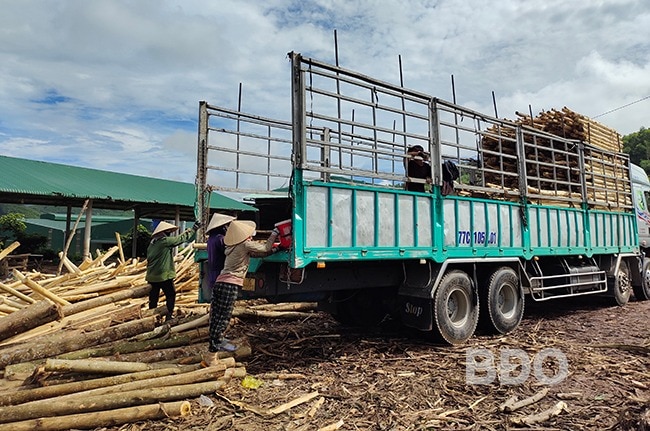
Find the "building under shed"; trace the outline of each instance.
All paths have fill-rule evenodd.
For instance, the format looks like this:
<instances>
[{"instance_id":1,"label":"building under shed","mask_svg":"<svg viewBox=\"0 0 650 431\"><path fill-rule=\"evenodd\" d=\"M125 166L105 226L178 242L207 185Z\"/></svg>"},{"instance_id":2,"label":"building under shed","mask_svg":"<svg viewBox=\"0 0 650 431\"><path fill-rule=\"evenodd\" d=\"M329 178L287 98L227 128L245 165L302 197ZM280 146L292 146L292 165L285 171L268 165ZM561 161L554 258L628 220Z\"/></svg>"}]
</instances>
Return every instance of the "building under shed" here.
<instances>
[{"instance_id":1,"label":"building under shed","mask_svg":"<svg viewBox=\"0 0 650 431\"><path fill-rule=\"evenodd\" d=\"M67 208L65 219L65 233L70 232L73 226L73 208L82 209L85 218L83 226L89 226L84 231L83 246L83 255L89 258L91 250L93 218L92 209L108 209L134 212L132 226L136 226L142 218L168 220L178 225L184 221L195 222L195 205L197 192L194 184L73 166L4 156L0 156L0 203L49 205ZM256 208L215 192L207 191L211 210L236 215L247 214L247 218L255 219Z\"/></svg>"}]
</instances>

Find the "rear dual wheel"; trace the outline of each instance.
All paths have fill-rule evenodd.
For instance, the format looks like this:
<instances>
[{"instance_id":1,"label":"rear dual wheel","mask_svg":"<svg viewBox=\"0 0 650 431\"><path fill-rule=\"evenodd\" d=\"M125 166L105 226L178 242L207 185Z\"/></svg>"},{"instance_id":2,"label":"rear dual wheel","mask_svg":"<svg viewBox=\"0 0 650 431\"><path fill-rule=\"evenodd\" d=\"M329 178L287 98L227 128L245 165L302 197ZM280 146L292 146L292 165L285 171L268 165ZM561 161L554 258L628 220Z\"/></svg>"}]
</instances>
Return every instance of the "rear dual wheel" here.
<instances>
[{"instance_id":1,"label":"rear dual wheel","mask_svg":"<svg viewBox=\"0 0 650 431\"><path fill-rule=\"evenodd\" d=\"M435 323L434 328L441 337L450 344L462 344L474 334L478 321L478 296L469 277L463 270L453 270L444 275L434 295L433 311Z\"/></svg>"},{"instance_id":2,"label":"rear dual wheel","mask_svg":"<svg viewBox=\"0 0 650 431\"><path fill-rule=\"evenodd\" d=\"M501 267L494 271L490 277L488 285L484 288L480 290L481 312L481 326L489 332L496 333L505 334L514 330L520 324L524 311L524 292L517 273L511 267Z\"/></svg>"}]
</instances>

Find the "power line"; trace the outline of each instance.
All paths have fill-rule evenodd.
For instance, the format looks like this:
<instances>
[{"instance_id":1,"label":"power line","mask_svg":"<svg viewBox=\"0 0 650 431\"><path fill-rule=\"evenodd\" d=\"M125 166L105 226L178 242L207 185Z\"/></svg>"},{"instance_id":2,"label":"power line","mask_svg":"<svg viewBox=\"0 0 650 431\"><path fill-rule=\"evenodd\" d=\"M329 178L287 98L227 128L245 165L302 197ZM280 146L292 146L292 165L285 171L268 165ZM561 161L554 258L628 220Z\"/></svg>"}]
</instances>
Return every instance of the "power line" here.
<instances>
[{"instance_id":1,"label":"power line","mask_svg":"<svg viewBox=\"0 0 650 431\"><path fill-rule=\"evenodd\" d=\"M591 117L593 119L600 117L619 110L648 99L650 99L650 95L649 95L642 98L619 107L610 110L595 116Z\"/></svg>"}]
</instances>

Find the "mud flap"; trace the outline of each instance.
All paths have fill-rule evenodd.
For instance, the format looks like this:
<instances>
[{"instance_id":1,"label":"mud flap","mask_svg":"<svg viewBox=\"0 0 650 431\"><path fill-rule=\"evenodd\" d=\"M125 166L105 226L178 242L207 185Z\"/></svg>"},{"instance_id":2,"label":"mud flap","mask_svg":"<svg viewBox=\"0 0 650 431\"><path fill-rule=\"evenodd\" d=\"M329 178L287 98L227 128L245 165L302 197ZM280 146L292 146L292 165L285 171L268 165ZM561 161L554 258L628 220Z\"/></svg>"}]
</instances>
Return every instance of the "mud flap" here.
<instances>
[{"instance_id":1,"label":"mud flap","mask_svg":"<svg viewBox=\"0 0 650 431\"><path fill-rule=\"evenodd\" d=\"M433 328L433 308L432 299L400 295L398 298L398 306L402 323L406 326L425 331L431 331Z\"/></svg>"}]
</instances>

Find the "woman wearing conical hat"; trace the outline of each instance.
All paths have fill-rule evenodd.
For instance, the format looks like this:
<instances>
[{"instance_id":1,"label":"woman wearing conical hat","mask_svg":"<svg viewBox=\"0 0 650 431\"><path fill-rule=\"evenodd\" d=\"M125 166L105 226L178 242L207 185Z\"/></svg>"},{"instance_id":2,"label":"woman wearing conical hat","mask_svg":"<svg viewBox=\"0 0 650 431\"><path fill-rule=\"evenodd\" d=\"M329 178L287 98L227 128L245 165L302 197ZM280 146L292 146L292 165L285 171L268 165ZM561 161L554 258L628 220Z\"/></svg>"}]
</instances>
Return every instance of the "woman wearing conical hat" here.
<instances>
[{"instance_id":1,"label":"woman wearing conical hat","mask_svg":"<svg viewBox=\"0 0 650 431\"><path fill-rule=\"evenodd\" d=\"M279 233L276 228L264 243L252 240L256 227L255 221L247 221L233 220L228 227L224 240L226 257L223 270L217 278L213 288L210 313L210 328L209 353L206 359L208 365L217 359L217 351L234 351L238 348L223 336L230 320L239 289L243 284L248 269L251 256L261 257L272 254L278 250L273 245Z\"/></svg>"},{"instance_id":2,"label":"woman wearing conical hat","mask_svg":"<svg viewBox=\"0 0 650 431\"><path fill-rule=\"evenodd\" d=\"M225 247L224 240L227 227L231 221L235 220L235 217L228 215L218 213L214 213L205 231L208 236L207 243L207 252L208 256L207 263L207 276L208 286L212 287L217 277L220 273L224 266L225 260Z\"/></svg>"},{"instance_id":3,"label":"woman wearing conical hat","mask_svg":"<svg viewBox=\"0 0 650 431\"><path fill-rule=\"evenodd\" d=\"M156 309L158 302L161 289L165 295L167 311L166 320L171 319L175 304L176 295L174 281L176 276L174 260L172 252L173 248L192 239L201 223L196 222L193 227L176 236L170 235L179 228L178 227L162 220L156 227L152 235L150 243L147 250L147 265L146 280L152 286L149 295L149 309Z\"/></svg>"}]
</instances>

